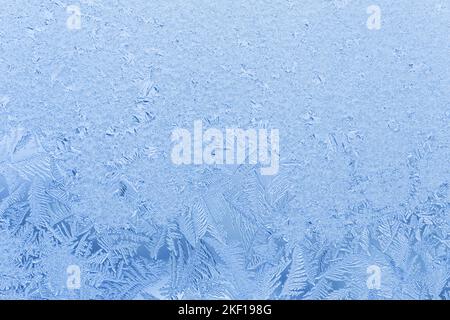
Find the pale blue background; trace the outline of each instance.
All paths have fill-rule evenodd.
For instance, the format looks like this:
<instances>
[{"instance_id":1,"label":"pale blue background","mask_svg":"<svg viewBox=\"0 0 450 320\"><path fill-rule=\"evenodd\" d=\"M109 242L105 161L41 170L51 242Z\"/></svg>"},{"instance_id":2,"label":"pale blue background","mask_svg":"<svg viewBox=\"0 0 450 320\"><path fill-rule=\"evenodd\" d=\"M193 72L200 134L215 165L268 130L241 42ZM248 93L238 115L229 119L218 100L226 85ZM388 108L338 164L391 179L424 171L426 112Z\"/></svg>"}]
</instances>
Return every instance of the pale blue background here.
<instances>
[{"instance_id":1,"label":"pale blue background","mask_svg":"<svg viewBox=\"0 0 450 320\"><path fill-rule=\"evenodd\" d=\"M449 297L450 143L450 3L445 0L356 1L349 0L147 1L87 0L76 3L46 0L40 1L3 0L0 7L0 162L0 299L61 299L238 298L251 299L440 299ZM258 167L174 166L170 160L170 132L177 127L190 127L201 118L206 127L279 128L281 139L281 167L277 177L260 177ZM79 4L82 13L80 30L66 29L66 5ZM381 30L368 30L366 8L373 3L381 7ZM67 288L67 266L79 265L81 287L75 290ZM381 269L381 288L369 290L367 268L373 264Z\"/></svg>"}]
</instances>

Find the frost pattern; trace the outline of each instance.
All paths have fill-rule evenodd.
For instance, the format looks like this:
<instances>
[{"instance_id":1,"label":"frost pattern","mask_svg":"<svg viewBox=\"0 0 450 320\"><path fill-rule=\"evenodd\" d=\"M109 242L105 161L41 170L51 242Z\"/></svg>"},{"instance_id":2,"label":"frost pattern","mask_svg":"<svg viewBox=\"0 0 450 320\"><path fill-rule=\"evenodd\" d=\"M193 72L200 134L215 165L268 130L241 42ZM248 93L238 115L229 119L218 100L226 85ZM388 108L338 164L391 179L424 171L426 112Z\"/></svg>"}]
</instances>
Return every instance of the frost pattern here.
<instances>
[{"instance_id":1,"label":"frost pattern","mask_svg":"<svg viewBox=\"0 0 450 320\"><path fill-rule=\"evenodd\" d=\"M0 27L0 299L450 299L450 117L448 43L450 8L444 1L434 0L412 5L409 1L376 1L383 11L383 26L375 32L365 28L367 3L360 1L234 1L228 4L182 1L81 1L81 29L66 30L66 8L58 0L16 5L15 1L5 1ZM174 166L170 161L170 131L176 127L188 127L199 118L209 127L279 127L281 138L281 164L278 176L261 176L258 166ZM67 288L67 266L80 266L81 288ZM381 270L381 287L369 290L367 268L376 264Z\"/></svg>"}]
</instances>

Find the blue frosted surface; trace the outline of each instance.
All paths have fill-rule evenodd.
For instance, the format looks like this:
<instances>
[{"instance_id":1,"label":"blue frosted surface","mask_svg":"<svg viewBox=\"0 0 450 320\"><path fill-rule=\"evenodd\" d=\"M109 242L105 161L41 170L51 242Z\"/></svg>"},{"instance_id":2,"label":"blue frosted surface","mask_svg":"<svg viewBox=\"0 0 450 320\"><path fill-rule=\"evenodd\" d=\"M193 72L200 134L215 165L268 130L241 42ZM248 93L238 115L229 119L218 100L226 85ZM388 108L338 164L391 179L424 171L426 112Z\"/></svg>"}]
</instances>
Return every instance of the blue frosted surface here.
<instances>
[{"instance_id":1,"label":"blue frosted surface","mask_svg":"<svg viewBox=\"0 0 450 320\"><path fill-rule=\"evenodd\" d=\"M83 0L72 4L80 7L81 28L70 29L67 24L69 3L57 0L28 1L2 0L0 12L0 299L446 299L450 297L450 91L450 3L446 0L368 0L245 0L228 1L186 0ZM258 165L174 165L171 160L171 132L176 128L191 128L197 119L209 128L278 128L280 133L280 169L276 176L262 176ZM370 4L381 8L381 29L371 31L366 24ZM69 266L79 267L78 284L71 286L74 271ZM374 284L372 270L379 270L379 282Z\"/></svg>"}]
</instances>

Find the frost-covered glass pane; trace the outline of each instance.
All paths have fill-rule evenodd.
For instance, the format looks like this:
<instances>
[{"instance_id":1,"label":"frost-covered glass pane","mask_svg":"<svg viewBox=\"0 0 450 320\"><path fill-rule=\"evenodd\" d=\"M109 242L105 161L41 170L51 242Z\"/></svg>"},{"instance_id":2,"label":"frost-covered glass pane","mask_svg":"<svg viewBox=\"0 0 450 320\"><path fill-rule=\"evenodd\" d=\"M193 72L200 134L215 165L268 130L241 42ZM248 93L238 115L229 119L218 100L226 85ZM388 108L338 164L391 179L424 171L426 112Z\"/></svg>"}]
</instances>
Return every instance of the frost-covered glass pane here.
<instances>
[{"instance_id":1,"label":"frost-covered glass pane","mask_svg":"<svg viewBox=\"0 0 450 320\"><path fill-rule=\"evenodd\" d=\"M275 0L202 1L198 0L134 0L30 1L2 0L0 8L0 299L448 299L450 292L450 96L449 1Z\"/></svg>"}]
</instances>

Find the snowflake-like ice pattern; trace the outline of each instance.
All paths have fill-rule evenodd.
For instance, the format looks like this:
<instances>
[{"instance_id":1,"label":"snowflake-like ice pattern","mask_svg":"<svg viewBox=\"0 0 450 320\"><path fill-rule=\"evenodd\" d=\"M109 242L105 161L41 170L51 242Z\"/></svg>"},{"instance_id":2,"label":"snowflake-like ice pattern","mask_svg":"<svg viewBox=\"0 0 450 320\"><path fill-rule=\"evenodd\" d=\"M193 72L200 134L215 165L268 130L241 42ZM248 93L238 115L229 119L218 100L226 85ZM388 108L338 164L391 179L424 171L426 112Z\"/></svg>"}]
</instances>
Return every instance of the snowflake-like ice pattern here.
<instances>
[{"instance_id":1,"label":"snowflake-like ice pattern","mask_svg":"<svg viewBox=\"0 0 450 320\"><path fill-rule=\"evenodd\" d=\"M0 19L0 299L449 299L450 259L450 133L449 64L450 5L444 0L412 1L313 0L203 1L198 0L148 1L86 0L71 4L58 1L2 1ZM187 128L200 118L208 128L278 128L280 133L280 169L276 176L261 176L259 165L174 165L170 160L172 129Z\"/></svg>"}]
</instances>

